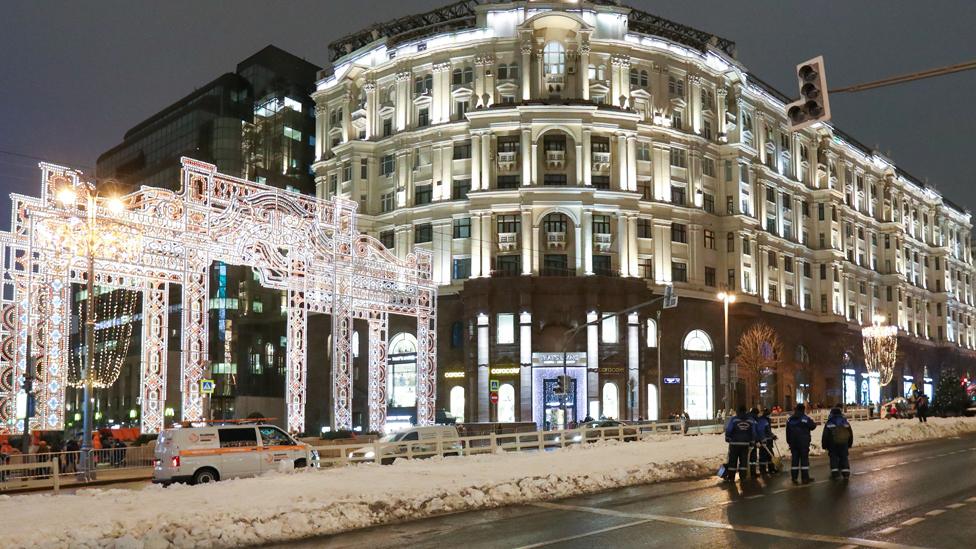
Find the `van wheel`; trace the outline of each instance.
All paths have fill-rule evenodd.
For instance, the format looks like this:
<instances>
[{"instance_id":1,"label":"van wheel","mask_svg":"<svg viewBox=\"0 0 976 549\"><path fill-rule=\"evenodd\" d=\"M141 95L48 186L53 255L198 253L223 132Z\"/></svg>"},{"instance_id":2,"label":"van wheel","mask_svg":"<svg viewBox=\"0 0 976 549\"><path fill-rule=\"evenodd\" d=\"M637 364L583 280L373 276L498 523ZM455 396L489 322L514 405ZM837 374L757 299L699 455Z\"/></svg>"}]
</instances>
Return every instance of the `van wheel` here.
<instances>
[{"instance_id":1,"label":"van wheel","mask_svg":"<svg viewBox=\"0 0 976 549\"><path fill-rule=\"evenodd\" d=\"M381 460L381 464L384 465L389 465L393 464L396 458L384 458L382 459Z\"/></svg>"},{"instance_id":2,"label":"van wheel","mask_svg":"<svg viewBox=\"0 0 976 549\"><path fill-rule=\"evenodd\" d=\"M296 469L303 468L307 467L307 463L306 459L302 458L303 459L297 459L294 463L294 468Z\"/></svg>"},{"instance_id":3,"label":"van wheel","mask_svg":"<svg viewBox=\"0 0 976 549\"><path fill-rule=\"evenodd\" d=\"M193 485L217 482L219 478L217 471L211 468L203 468L198 470L194 473L193 480Z\"/></svg>"}]
</instances>

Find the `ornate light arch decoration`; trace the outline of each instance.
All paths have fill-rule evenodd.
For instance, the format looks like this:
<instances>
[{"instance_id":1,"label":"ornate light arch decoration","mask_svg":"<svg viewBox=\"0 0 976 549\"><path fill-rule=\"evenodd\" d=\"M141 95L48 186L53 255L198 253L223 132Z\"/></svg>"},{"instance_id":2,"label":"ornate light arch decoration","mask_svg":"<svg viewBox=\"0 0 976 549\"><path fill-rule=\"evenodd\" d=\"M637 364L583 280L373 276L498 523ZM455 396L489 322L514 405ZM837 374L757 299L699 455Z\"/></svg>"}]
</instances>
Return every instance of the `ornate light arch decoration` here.
<instances>
[{"instance_id":1,"label":"ornate light arch decoration","mask_svg":"<svg viewBox=\"0 0 976 549\"><path fill-rule=\"evenodd\" d=\"M264 286L287 292L286 408L289 431L305 431L307 316L310 311L332 315L335 350L332 354L333 427L349 429L352 425L352 319L367 320L370 328L369 399L369 429L381 430L385 422L386 337L389 313L417 318L418 360L418 424L433 423L436 374L436 286L432 278L432 255L419 249L401 261L389 253L378 240L357 232L355 203L340 199L325 201L218 173L215 166L183 157L180 193L146 186L121 198L126 208L116 212L98 210L98 217L125 227L140 239L139 252L121 257L95 251L95 283L101 287L141 292L144 312L140 394L142 432L157 432L163 425L167 377L169 285L182 286L182 329L180 380L182 419L197 420L204 416L200 383L208 368L209 267L213 261L253 267ZM38 373L34 386L37 408L30 427L43 430L63 429L65 387L68 380L71 284L87 282L85 262L65 253L53 234L73 235L72 219L54 198L58 190L84 185L79 171L42 162L41 197L13 195L12 231L0 233L3 257L0 303L0 434L20 432L23 422L16 418L16 402L27 363L27 341L30 336Z\"/></svg>"}]
</instances>

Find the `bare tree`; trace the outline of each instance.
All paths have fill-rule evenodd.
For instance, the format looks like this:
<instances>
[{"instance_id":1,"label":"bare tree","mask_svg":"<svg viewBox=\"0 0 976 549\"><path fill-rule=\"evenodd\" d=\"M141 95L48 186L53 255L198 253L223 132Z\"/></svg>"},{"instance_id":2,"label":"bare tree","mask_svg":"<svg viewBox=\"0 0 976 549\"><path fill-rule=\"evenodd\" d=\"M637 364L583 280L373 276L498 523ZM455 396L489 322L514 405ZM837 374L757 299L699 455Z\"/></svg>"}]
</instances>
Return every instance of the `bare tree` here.
<instances>
[{"instance_id":1,"label":"bare tree","mask_svg":"<svg viewBox=\"0 0 976 549\"><path fill-rule=\"evenodd\" d=\"M783 359L783 345L775 330L763 322L759 322L750 327L740 338L736 350L736 360L738 364L754 375L760 375L768 370L775 371Z\"/></svg>"}]
</instances>

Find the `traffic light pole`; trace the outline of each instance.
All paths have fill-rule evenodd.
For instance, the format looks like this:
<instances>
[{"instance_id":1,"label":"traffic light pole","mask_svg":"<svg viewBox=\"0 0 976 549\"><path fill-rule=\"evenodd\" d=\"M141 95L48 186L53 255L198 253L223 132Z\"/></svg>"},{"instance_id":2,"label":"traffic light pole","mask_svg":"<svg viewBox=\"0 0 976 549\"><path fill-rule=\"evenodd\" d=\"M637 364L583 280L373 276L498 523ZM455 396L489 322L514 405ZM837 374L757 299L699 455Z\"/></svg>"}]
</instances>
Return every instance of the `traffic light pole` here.
<instances>
[{"instance_id":1,"label":"traffic light pole","mask_svg":"<svg viewBox=\"0 0 976 549\"><path fill-rule=\"evenodd\" d=\"M676 306L676 297L673 293L673 288L669 285L665 295L643 302L612 314L618 318L663 301L665 308ZM567 350L569 343L580 331L589 326L598 324L604 320L599 317L595 319L568 330L564 333L562 345L563 379L564 385L568 375L567 360ZM567 423L567 403L568 387L562 387L563 392L562 405L564 427ZM660 378L661 374L660 361L660 337L658 343L658 364L659 392L658 399L659 421L661 404L660 391ZM658 319L660 319L660 311L658 311Z\"/></svg>"}]
</instances>

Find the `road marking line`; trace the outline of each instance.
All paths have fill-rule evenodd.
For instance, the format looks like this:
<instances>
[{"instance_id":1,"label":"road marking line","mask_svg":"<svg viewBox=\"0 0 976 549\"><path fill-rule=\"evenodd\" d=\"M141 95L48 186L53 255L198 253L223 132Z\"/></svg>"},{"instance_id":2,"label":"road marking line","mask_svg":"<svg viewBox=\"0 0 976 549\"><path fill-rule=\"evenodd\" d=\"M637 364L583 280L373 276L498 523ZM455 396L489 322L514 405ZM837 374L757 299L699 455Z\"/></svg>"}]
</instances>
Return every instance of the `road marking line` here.
<instances>
[{"instance_id":1,"label":"road marking line","mask_svg":"<svg viewBox=\"0 0 976 549\"><path fill-rule=\"evenodd\" d=\"M852 474L856 475L863 475L868 473L868 471L857 471Z\"/></svg>"},{"instance_id":2,"label":"road marking line","mask_svg":"<svg viewBox=\"0 0 976 549\"><path fill-rule=\"evenodd\" d=\"M970 503L976 503L976 497L971 497L967 499L966 498L965 502Z\"/></svg>"},{"instance_id":3,"label":"road marking line","mask_svg":"<svg viewBox=\"0 0 976 549\"><path fill-rule=\"evenodd\" d=\"M956 503L947 505L945 506L949 509L957 509L965 506L965 503Z\"/></svg>"},{"instance_id":4,"label":"road marking line","mask_svg":"<svg viewBox=\"0 0 976 549\"><path fill-rule=\"evenodd\" d=\"M844 545L837 548L838 549L857 549L857 546L848 544L849 545Z\"/></svg>"},{"instance_id":5,"label":"road marking line","mask_svg":"<svg viewBox=\"0 0 976 549\"><path fill-rule=\"evenodd\" d=\"M524 546L518 549L529 549L541 547L554 544L566 542L590 536L640 525L645 523L652 522L652 519L645 519L632 522L583 533L575 535Z\"/></svg>"},{"instance_id":6,"label":"road marking line","mask_svg":"<svg viewBox=\"0 0 976 549\"><path fill-rule=\"evenodd\" d=\"M881 470L881 468L875 468L870 470L872 471L870 472L876 472Z\"/></svg>"},{"instance_id":7,"label":"road marking line","mask_svg":"<svg viewBox=\"0 0 976 549\"><path fill-rule=\"evenodd\" d=\"M692 527L714 529L738 532L745 532L796 540L812 541L842 545L846 544L883 549L918 549L914 546L890 542L875 540L791 531L773 528L745 525L734 525L717 522L655 514L633 513L618 511L610 509L553 503L549 502L539 502L531 505L538 507L554 510L589 512L600 515L639 519ZM526 546L522 549L540 547L565 541L565 539L548 541ZM577 539L588 534L582 534L568 539ZM630 525L619 525L625 527Z\"/></svg>"},{"instance_id":8,"label":"road marking line","mask_svg":"<svg viewBox=\"0 0 976 549\"><path fill-rule=\"evenodd\" d=\"M772 494L777 494L785 492L789 490L790 489L780 489L772 492ZM976 498L972 498L975 499L976 499Z\"/></svg>"},{"instance_id":9,"label":"road marking line","mask_svg":"<svg viewBox=\"0 0 976 549\"><path fill-rule=\"evenodd\" d=\"M703 507L698 507L691 509L687 510L686 513L693 513L701 511L707 509L707 507Z\"/></svg>"},{"instance_id":10,"label":"road marking line","mask_svg":"<svg viewBox=\"0 0 976 549\"><path fill-rule=\"evenodd\" d=\"M900 528L898 527L889 527L879 531L879 534L884 535L886 535L894 533L900 530Z\"/></svg>"},{"instance_id":11,"label":"road marking line","mask_svg":"<svg viewBox=\"0 0 976 549\"><path fill-rule=\"evenodd\" d=\"M764 497L765 494L757 494L753 495L747 496L743 499L754 499Z\"/></svg>"},{"instance_id":12,"label":"road marking line","mask_svg":"<svg viewBox=\"0 0 976 549\"><path fill-rule=\"evenodd\" d=\"M928 516L937 516L946 512L944 509L937 509L924 513Z\"/></svg>"},{"instance_id":13,"label":"road marking line","mask_svg":"<svg viewBox=\"0 0 976 549\"><path fill-rule=\"evenodd\" d=\"M903 526L911 526L919 523L924 521L926 519L923 517L915 517L904 521L900 524Z\"/></svg>"}]
</instances>

